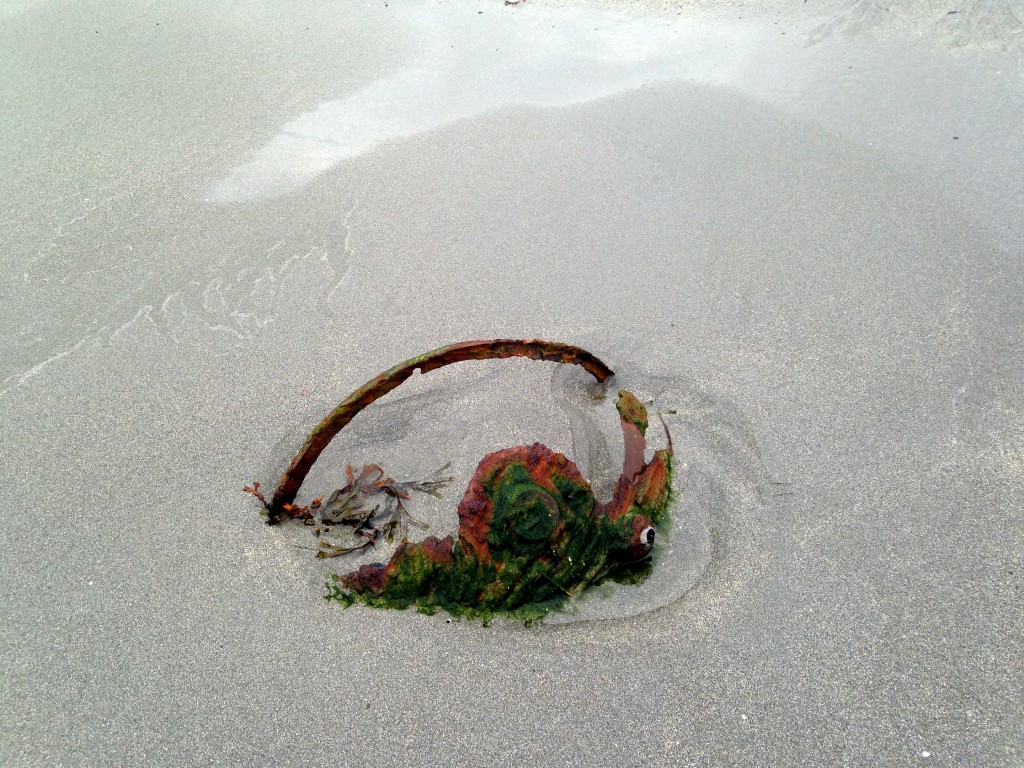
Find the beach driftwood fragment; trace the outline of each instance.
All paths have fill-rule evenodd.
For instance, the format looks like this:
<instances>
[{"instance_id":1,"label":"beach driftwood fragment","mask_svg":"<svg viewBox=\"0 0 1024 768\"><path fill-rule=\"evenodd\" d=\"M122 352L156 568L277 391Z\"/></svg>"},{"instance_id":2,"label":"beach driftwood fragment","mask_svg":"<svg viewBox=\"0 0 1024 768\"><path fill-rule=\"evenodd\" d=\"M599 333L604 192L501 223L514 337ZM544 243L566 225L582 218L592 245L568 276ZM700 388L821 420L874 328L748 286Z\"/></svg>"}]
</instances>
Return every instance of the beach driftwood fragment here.
<instances>
[{"instance_id":1,"label":"beach driftwood fragment","mask_svg":"<svg viewBox=\"0 0 1024 768\"><path fill-rule=\"evenodd\" d=\"M428 537L415 544L404 539L407 522L418 525L401 504L414 491L435 494L452 478L439 476L413 483L397 483L372 464L357 473L349 466L347 486L304 507L293 503L303 479L326 445L359 411L406 380L415 370L428 371L463 360L523 357L581 365L603 383L613 372L595 356L577 347L542 340L498 340L457 343L426 353L383 372L347 398L315 428L285 472L271 500L260 494L258 483L244 489L262 502L272 523L289 516L313 525L344 524L362 537L350 546L320 546L319 557L331 557L374 543L382 529L393 535L397 528L402 542L387 564L372 564L328 581L328 597L349 605L358 602L377 607L405 608L411 606L429 614L441 608L454 615L488 619L501 613L530 621L541 617L590 585L609 579L638 582L648 574L656 527L665 519L670 501L672 446L655 452L650 462L646 461L647 408L632 394L620 389L616 403L625 444L623 469L610 500L600 504L573 461L541 444L509 448L489 454L480 463L458 508L458 537Z\"/></svg>"}]
</instances>

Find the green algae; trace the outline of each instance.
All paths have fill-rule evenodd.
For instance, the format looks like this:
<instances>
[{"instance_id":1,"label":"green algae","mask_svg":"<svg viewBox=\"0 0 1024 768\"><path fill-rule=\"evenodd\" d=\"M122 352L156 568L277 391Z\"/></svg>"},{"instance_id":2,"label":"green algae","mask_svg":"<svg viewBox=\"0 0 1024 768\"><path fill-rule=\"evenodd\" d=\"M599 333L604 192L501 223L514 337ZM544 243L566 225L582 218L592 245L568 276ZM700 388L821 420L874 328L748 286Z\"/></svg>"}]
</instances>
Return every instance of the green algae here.
<instances>
[{"instance_id":1,"label":"green algae","mask_svg":"<svg viewBox=\"0 0 1024 768\"><path fill-rule=\"evenodd\" d=\"M494 339L458 343L430 351L387 369L347 397L314 428L283 474L271 498L266 497L257 482L243 489L262 502L269 524L294 521L313 526L318 539L336 525L349 530L355 543L318 542L317 557L333 557L376 544L380 537L403 539L387 564L365 565L350 573L331 577L326 586L326 597L348 606L359 602L370 607L413 608L426 614L444 610L453 616L482 619L485 623L500 615L530 623L544 617L587 588L609 580L638 585L652 572L651 553L657 527L666 523L671 496L672 444L666 428L669 446L646 461L647 409L632 393L620 390L617 402L625 447L623 469L610 501L598 504L588 483L569 459L540 444L514 447L487 455L480 463L459 506L458 538L429 536L414 544L405 540L408 524L417 525L402 503L414 492L434 494L451 478L436 477L420 482L395 482L378 465L366 465L357 473L349 467L347 486L304 505L294 503L303 480L326 446L361 410L414 375L463 361L517 357L579 365L604 383L614 372L589 352L567 344L537 340Z\"/></svg>"},{"instance_id":2,"label":"green algae","mask_svg":"<svg viewBox=\"0 0 1024 768\"><path fill-rule=\"evenodd\" d=\"M648 427L648 420L646 407L632 393L620 389L618 398L616 402L616 408L622 420L637 427L642 435L645 434Z\"/></svg>"},{"instance_id":3,"label":"green algae","mask_svg":"<svg viewBox=\"0 0 1024 768\"><path fill-rule=\"evenodd\" d=\"M349 575L332 577L326 584L326 597L347 606L357 603L379 608L413 609L430 615L442 610L455 617L490 621L499 615L530 624L563 607L568 600L589 587L608 581L640 585L652 571L650 552L655 527L665 523L671 498L671 450L661 450L632 477L621 477L614 498L606 504L598 504L589 485L570 460L539 444L489 454L481 463L461 505L459 540L428 538L418 544L402 544L388 563L363 567ZM646 422L646 409L633 396L621 409L624 423Z\"/></svg>"}]
</instances>

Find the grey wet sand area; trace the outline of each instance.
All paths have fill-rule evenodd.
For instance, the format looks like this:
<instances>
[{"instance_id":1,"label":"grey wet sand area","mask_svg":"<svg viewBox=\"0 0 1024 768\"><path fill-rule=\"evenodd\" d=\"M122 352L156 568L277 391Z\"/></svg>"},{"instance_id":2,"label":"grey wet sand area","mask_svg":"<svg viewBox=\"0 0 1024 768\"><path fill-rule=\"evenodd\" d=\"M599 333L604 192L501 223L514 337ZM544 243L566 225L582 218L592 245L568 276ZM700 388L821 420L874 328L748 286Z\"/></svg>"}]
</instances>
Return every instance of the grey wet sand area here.
<instances>
[{"instance_id":1,"label":"grey wet sand area","mask_svg":"<svg viewBox=\"0 0 1024 768\"><path fill-rule=\"evenodd\" d=\"M1024 758L1024 418L1022 414L1020 194L1003 176L978 177L952 153L929 162L900 149L938 137L862 140L897 110L881 91L846 131L791 80L799 107L757 90L741 73L688 77L682 65L619 76L619 86L595 93L582 74L555 96L460 103L455 122L432 115L383 125L374 145L364 110L358 141L332 149L274 144L284 124L353 109L347 95L402 88L400 74L425 46L412 25L364 8L342 20L311 2L285 12L208 10L217 48L180 48L198 34L183 15L119 13L119 40L200 72L219 71L190 90L192 103L159 96L167 67L88 69L101 53L68 30L91 31L91 18L72 16L63 32L49 4L29 5L1 19L5 66L17 70L53 34L64 52L4 114L6 248L4 334L12 343L0 405L3 605L0 763L7 765L485 765L766 765L866 764L1019 765ZM678 455L679 519L691 521L698 567L667 586L622 600L611 618L529 628L333 606L320 599L325 564L261 521L243 483L269 484L311 425L340 398L388 365L453 340L499 336L556 338L593 350L668 415ZM454 509L476 463L488 451L538 440L575 457L601 487L600 423L588 434L572 401L582 384L549 364L509 361L455 366L411 381L357 418L310 477L310 492L338 477L345 461L377 461L398 478L422 476L450 460L457 479L441 504L420 506L439 534L455 528ZM997 117L1021 107L1020 77L993 53L942 54L948 84L1002 82L999 102L936 107L935 124L960 123L966 148L993 167L1020 168L1013 135L998 144ZM744 61L870 59L889 50L858 40L794 52L749 45ZM135 98L154 118L136 122L59 106L86 82L107 106ZM249 70L244 52L272 29L284 67ZM607 29L578 8L532 10ZM144 45L157 21L172 25L172 37ZM309 13L321 22L311 42L301 37ZM835 81L866 100L864 82ZM358 49L329 54L350 33ZM970 143L981 130L995 135L987 147ZM755 41L771 21L744 27ZM936 87L921 67L921 90Z\"/></svg>"}]
</instances>

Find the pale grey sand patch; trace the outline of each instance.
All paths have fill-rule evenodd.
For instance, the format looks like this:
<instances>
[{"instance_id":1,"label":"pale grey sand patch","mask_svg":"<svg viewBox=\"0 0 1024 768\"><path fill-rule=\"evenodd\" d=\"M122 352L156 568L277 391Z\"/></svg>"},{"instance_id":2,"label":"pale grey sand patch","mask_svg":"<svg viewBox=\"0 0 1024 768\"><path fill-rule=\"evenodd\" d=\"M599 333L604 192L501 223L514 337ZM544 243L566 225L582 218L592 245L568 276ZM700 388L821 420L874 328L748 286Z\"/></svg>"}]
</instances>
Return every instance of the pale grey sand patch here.
<instances>
[{"instance_id":1,"label":"pale grey sand patch","mask_svg":"<svg viewBox=\"0 0 1024 768\"><path fill-rule=\"evenodd\" d=\"M481 15L474 4L398 3L392 13L415 40L416 60L361 89L290 120L266 146L212 187L206 198L213 204L278 196L302 187L343 161L373 149L383 142L423 133L463 119L515 105L558 107L593 100L658 82L681 79L721 82L733 79L747 67L764 34L752 24L728 23L711 24L688 18L675 20L638 13L579 7L558 9L526 4L512 16L493 8Z\"/></svg>"},{"instance_id":2,"label":"pale grey sand patch","mask_svg":"<svg viewBox=\"0 0 1024 768\"><path fill-rule=\"evenodd\" d=\"M174 31L141 71L139 101L181 140L155 161L146 149L160 127L133 123L115 135L102 122L126 92L124 76L101 67L103 87L74 102L79 128L51 133L40 129L65 76L95 52L88 15L27 10L1 20L0 60L47 41L70 52L17 91L0 120L23 165L3 196L17 209L2 269L10 295L0 322L11 371L24 371L104 328L0 398L0 585L2 764L296 764L479 765L499 759L510 765L788 765L805 763L1014 765L1022 755L1024 660L1021 308L1018 108L1024 88L996 54L957 54L837 37L800 50L811 64L790 81L772 74L796 61L767 53L743 89L676 81L561 108L508 107L377 146L283 197L216 207L199 204L204 188L250 158L294 116L387 76L415 56L392 48L407 29L356 9L343 25L336 2L282 5L251 27L253 9L202 4L224 41L223 68L184 81L201 100L159 99L169 49L194 58L193 9L173 11ZM268 532L241 489L276 463L275 446L385 365L456 339L503 336L557 337L600 352L623 377L659 374L681 381L680 450L711 469L682 478L713 514L711 563L681 599L642 615L545 627L490 627L399 612L336 609L324 602L308 558ZM411 383L410 399L367 413L325 471L366 456L417 473L452 457L466 478L486 451L537 439L571 455L574 435L543 365L452 368ZM54 227L88 211L79 188L120 190L126 162L144 188L160 188L89 214L57 242ZM166 19L105 3L130 50L149 50ZM805 20L799 8L747 19L779 39ZM264 59L247 53L275 27L285 42ZM338 38L306 37L310 16L335 22ZM185 131L196 112L182 103L206 105L208 122ZM32 261L53 241L60 258Z\"/></svg>"}]
</instances>

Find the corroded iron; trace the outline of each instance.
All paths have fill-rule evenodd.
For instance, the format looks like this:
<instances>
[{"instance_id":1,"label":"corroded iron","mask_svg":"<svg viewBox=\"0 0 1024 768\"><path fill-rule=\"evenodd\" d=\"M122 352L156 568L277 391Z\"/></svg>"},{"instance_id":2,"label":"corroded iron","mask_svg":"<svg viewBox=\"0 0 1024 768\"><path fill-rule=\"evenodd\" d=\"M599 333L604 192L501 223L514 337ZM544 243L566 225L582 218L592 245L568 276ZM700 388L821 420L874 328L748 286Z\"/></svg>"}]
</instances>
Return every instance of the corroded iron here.
<instances>
[{"instance_id":1,"label":"corroded iron","mask_svg":"<svg viewBox=\"0 0 1024 768\"><path fill-rule=\"evenodd\" d=\"M613 371L594 355L578 347L561 343L538 340L491 340L463 342L442 347L410 359L382 373L355 391L316 426L283 475L267 508L270 522L278 522L287 511L286 507L292 504L304 479L321 453L338 433L364 408L400 385L418 370L425 373L450 364L465 361L525 357L538 360L581 365L601 383L613 375Z\"/></svg>"},{"instance_id":2,"label":"corroded iron","mask_svg":"<svg viewBox=\"0 0 1024 768\"><path fill-rule=\"evenodd\" d=\"M622 391L617 402L627 445L623 471L610 501L600 505L577 467L568 458L539 443L496 451L482 459L458 508L458 539L429 537L420 542L401 544L387 564L366 565L329 583L329 596L348 605L359 601L375 607L405 608L412 606L429 614L440 608L452 614L487 619L503 613L530 621L560 607L567 598L604 579L642 580L647 571L636 564L647 561L654 542L655 527L665 516L670 501L672 447L656 451L649 464L644 461L647 409L632 394Z\"/></svg>"},{"instance_id":3,"label":"corroded iron","mask_svg":"<svg viewBox=\"0 0 1024 768\"><path fill-rule=\"evenodd\" d=\"M666 517L671 495L672 443L646 460L647 408L633 394L621 390L616 402L625 444L623 469L610 500L600 504L576 466L568 458L539 443L492 452L481 461L458 508L459 526L457 537L428 537L415 544L404 540L407 523L417 524L402 505L412 491L435 495L451 478L438 475L420 482L395 482L374 464L348 472L348 485L303 507L293 503L304 478L325 447L362 409L401 384L417 370L425 373L453 362L518 357L581 365L602 383L614 374L600 359L577 347L543 340L495 340L458 343L417 356L380 374L348 397L313 430L284 473L271 501L260 492L258 483L244 489L262 501L271 523L288 516L314 526L319 539L322 527L345 525L357 541L351 545L327 545L321 538L318 557L330 557L374 544L379 534L400 535L402 542L387 564L365 565L328 583L328 596L349 605L358 601L376 607L414 608L430 614L440 608L454 615L489 618L502 613L529 621L538 619L587 587L607 579L639 582L649 571L656 526Z\"/></svg>"}]
</instances>

